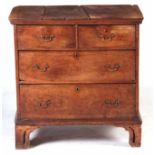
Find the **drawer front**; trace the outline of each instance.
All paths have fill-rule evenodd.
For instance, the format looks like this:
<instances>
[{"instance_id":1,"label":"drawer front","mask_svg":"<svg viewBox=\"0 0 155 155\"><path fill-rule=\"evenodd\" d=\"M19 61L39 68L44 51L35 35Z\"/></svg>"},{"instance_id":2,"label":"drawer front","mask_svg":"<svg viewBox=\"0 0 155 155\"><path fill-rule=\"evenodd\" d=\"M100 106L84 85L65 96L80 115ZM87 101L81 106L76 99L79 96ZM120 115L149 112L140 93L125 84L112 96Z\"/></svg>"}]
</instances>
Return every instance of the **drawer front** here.
<instances>
[{"instance_id":1,"label":"drawer front","mask_svg":"<svg viewBox=\"0 0 155 155\"><path fill-rule=\"evenodd\" d=\"M80 52L76 54L73 52L19 52L19 76L20 80L27 82L38 82L45 83L49 82L58 83L91 83L114 82L129 82L135 80L135 51L109 51L103 52Z\"/></svg>"},{"instance_id":2,"label":"drawer front","mask_svg":"<svg viewBox=\"0 0 155 155\"><path fill-rule=\"evenodd\" d=\"M126 25L115 25L113 26L79 26L79 48L84 48L88 49L95 48L116 49L134 49L135 47L135 26L130 25L124 26Z\"/></svg>"},{"instance_id":3,"label":"drawer front","mask_svg":"<svg viewBox=\"0 0 155 155\"><path fill-rule=\"evenodd\" d=\"M22 119L44 119L48 118L55 119L89 119L93 118L93 119L97 118L118 119L132 119L135 115L135 85L133 84L89 84L85 85L79 84L75 85L69 84L64 85L58 84L60 85L20 85L20 96L21 116Z\"/></svg>"},{"instance_id":4,"label":"drawer front","mask_svg":"<svg viewBox=\"0 0 155 155\"><path fill-rule=\"evenodd\" d=\"M17 27L18 45L18 49L23 50L37 50L41 49L45 50L54 49L66 49L75 48L76 44L75 37L75 27L73 26L19 26Z\"/></svg>"}]
</instances>

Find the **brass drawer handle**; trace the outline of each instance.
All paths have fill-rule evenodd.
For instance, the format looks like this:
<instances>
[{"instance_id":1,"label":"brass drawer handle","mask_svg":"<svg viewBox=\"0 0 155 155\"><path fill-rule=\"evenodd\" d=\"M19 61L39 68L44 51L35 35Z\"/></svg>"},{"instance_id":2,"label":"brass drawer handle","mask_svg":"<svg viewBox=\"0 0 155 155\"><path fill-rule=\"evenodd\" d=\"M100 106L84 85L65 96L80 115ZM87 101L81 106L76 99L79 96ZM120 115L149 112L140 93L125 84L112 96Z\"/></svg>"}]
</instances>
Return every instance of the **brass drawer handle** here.
<instances>
[{"instance_id":1,"label":"brass drawer handle","mask_svg":"<svg viewBox=\"0 0 155 155\"><path fill-rule=\"evenodd\" d=\"M98 38L104 41L105 40L107 40L112 41L112 40L115 36L115 34L113 33L109 33L109 34L104 32L106 32L105 30L103 33L99 33L98 36Z\"/></svg>"},{"instance_id":2,"label":"brass drawer handle","mask_svg":"<svg viewBox=\"0 0 155 155\"><path fill-rule=\"evenodd\" d=\"M42 35L40 36L41 40L46 41L52 41L56 38L54 34L50 35Z\"/></svg>"},{"instance_id":3,"label":"brass drawer handle","mask_svg":"<svg viewBox=\"0 0 155 155\"><path fill-rule=\"evenodd\" d=\"M42 101L38 101L37 104L40 108L46 109L47 108L51 105L51 101L49 100L48 100L44 102Z\"/></svg>"},{"instance_id":4,"label":"brass drawer handle","mask_svg":"<svg viewBox=\"0 0 155 155\"><path fill-rule=\"evenodd\" d=\"M120 105L120 103L119 99L117 99L113 101L110 99L105 99L104 102L104 104L108 106L112 106L116 107Z\"/></svg>"},{"instance_id":5,"label":"brass drawer handle","mask_svg":"<svg viewBox=\"0 0 155 155\"><path fill-rule=\"evenodd\" d=\"M35 64L34 67L35 68L38 70L40 70L40 72L46 72L48 70L49 66L50 65L46 64L45 65L42 69L39 64Z\"/></svg>"},{"instance_id":6,"label":"brass drawer handle","mask_svg":"<svg viewBox=\"0 0 155 155\"><path fill-rule=\"evenodd\" d=\"M112 66L111 64L107 64L103 67L105 67L106 71L113 72L118 71L120 68L120 64L115 64Z\"/></svg>"}]
</instances>

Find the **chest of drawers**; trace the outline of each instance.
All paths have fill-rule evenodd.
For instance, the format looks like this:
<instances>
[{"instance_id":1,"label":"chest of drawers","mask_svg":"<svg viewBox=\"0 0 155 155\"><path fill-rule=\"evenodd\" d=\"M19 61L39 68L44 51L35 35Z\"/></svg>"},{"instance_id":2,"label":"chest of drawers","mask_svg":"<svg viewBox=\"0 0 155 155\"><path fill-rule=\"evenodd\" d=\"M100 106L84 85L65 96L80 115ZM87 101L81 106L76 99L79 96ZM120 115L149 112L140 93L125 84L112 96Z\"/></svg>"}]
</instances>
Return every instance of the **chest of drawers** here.
<instances>
[{"instance_id":1,"label":"chest of drawers","mask_svg":"<svg viewBox=\"0 0 155 155\"><path fill-rule=\"evenodd\" d=\"M129 133L129 143L133 146L140 146L141 138L141 121L139 113L138 84L139 44L139 25L142 21L143 17L137 5L89 5L87 6L20 6L13 8L9 18L14 27L15 45L16 67L17 103L16 128L16 148L27 148L30 144L29 135L35 129L51 125L66 125L107 124L125 128Z\"/></svg>"}]
</instances>

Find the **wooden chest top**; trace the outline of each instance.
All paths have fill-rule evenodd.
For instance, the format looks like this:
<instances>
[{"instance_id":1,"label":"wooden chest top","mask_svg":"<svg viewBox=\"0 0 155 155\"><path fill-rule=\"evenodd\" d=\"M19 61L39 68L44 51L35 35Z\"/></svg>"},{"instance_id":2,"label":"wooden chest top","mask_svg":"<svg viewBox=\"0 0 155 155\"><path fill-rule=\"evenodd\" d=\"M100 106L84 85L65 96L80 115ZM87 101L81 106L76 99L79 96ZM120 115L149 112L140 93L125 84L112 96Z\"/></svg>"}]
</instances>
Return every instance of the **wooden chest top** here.
<instances>
[{"instance_id":1,"label":"wooden chest top","mask_svg":"<svg viewBox=\"0 0 155 155\"><path fill-rule=\"evenodd\" d=\"M92 22L96 22L99 20L104 20L105 24L107 22L111 22L115 23L117 21L116 20L123 23L125 22L130 23L139 23L142 21L143 17L137 5L84 5L82 6L18 6L13 9L11 13L9 18L12 24L29 24L36 23L41 24L39 23L46 24L51 24L54 22L59 22L60 20L65 22L66 21L71 23L74 21L83 21Z\"/></svg>"}]
</instances>

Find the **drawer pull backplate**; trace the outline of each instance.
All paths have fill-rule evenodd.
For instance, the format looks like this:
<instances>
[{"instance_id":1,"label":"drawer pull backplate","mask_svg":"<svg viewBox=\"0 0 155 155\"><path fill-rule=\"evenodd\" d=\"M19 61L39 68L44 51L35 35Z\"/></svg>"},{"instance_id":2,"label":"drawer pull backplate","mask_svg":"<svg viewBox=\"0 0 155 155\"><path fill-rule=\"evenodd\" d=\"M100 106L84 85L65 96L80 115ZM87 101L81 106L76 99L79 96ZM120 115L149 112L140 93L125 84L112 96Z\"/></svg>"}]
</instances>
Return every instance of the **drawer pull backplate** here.
<instances>
[{"instance_id":1,"label":"drawer pull backplate","mask_svg":"<svg viewBox=\"0 0 155 155\"><path fill-rule=\"evenodd\" d=\"M46 41L53 41L55 39L55 35L53 34L51 35L42 35L40 36L41 40Z\"/></svg>"},{"instance_id":2,"label":"drawer pull backplate","mask_svg":"<svg viewBox=\"0 0 155 155\"><path fill-rule=\"evenodd\" d=\"M105 99L104 102L105 105L110 106L114 106L115 107L119 106L120 102L118 99L117 99L113 101L110 99Z\"/></svg>"},{"instance_id":3,"label":"drawer pull backplate","mask_svg":"<svg viewBox=\"0 0 155 155\"><path fill-rule=\"evenodd\" d=\"M105 67L106 71L112 72L119 71L120 67L120 64L116 64L112 65L111 64L107 64L103 67Z\"/></svg>"},{"instance_id":4,"label":"drawer pull backplate","mask_svg":"<svg viewBox=\"0 0 155 155\"><path fill-rule=\"evenodd\" d=\"M51 101L49 100L45 101L38 101L37 104L40 108L46 109L47 108L51 105Z\"/></svg>"},{"instance_id":5,"label":"drawer pull backplate","mask_svg":"<svg viewBox=\"0 0 155 155\"><path fill-rule=\"evenodd\" d=\"M50 65L46 64L45 65L42 69L39 64L35 64L34 67L36 69L41 71L39 72L46 72L48 70L49 66Z\"/></svg>"}]
</instances>

